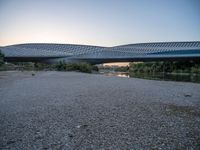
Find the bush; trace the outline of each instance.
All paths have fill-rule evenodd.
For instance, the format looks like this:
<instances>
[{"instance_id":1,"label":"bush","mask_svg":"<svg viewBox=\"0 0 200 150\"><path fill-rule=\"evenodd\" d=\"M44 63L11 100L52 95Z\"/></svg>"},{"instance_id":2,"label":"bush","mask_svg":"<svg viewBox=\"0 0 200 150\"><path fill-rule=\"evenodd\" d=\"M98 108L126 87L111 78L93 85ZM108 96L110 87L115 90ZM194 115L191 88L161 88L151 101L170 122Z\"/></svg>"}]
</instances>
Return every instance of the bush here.
<instances>
[{"instance_id":1,"label":"bush","mask_svg":"<svg viewBox=\"0 0 200 150\"><path fill-rule=\"evenodd\" d=\"M191 73L193 73L200 74L200 67L195 67L197 66L191 68Z\"/></svg>"},{"instance_id":2,"label":"bush","mask_svg":"<svg viewBox=\"0 0 200 150\"><path fill-rule=\"evenodd\" d=\"M129 68L128 66L123 66L125 67L119 67L115 69L115 71L122 72L126 72L130 69Z\"/></svg>"},{"instance_id":3,"label":"bush","mask_svg":"<svg viewBox=\"0 0 200 150\"><path fill-rule=\"evenodd\" d=\"M57 64L56 64L55 68L59 71L78 71L87 73L91 73L94 69L94 71L98 71L98 67L90 65L90 64L82 62L78 63L66 63L63 61L61 61Z\"/></svg>"},{"instance_id":4,"label":"bush","mask_svg":"<svg viewBox=\"0 0 200 150\"><path fill-rule=\"evenodd\" d=\"M198 60L194 61L169 61L153 62L137 63L130 63L129 72L140 73L152 73L157 72L174 73L200 73L200 61Z\"/></svg>"},{"instance_id":5,"label":"bush","mask_svg":"<svg viewBox=\"0 0 200 150\"><path fill-rule=\"evenodd\" d=\"M42 63L34 63L34 69L38 71L43 70L47 71L47 70L51 71L49 70L55 70L56 66L55 68L55 65Z\"/></svg>"},{"instance_id":6,"label":"bush","mask_svg":"<svg viewBox=\"0 0 200 150\"><path fill-rule=\"evenodd\" d=\"M4 63L4 56L2 52L1 51L0 49L0 65L1 67Z\"/></svg>"},{"instance_id":7,"label":"bush","mask_svg":"<svg viewBox=\"0 0 200 150\"><path fill-rule=\"evenodd\" d=\"M55 66L58 71L62 71L66 70L66 65L64 61L60 61L59 63L55 65Z\"/></svg>"},{"instance_id":8,"label":"bush","mask_svg":"<svg viewBox=\"0 0 200 150\"><path fill-rule=\"evenodd\" d=\"M99 68L97 66L93 65L92 68L92 70L98 72L99 70Z\"/></svg>"},{"instance_id":9,"label":"bush","mask_svg":"<svg viewBox=\"0 0 200 150\"><path fill-rule=\"evenodd\" d=\"M81 72L90 73L92 72L92 66L90 64L84 63L80 63L76 65L79 67L79 71Z\"/></svg>"}]
</instances>

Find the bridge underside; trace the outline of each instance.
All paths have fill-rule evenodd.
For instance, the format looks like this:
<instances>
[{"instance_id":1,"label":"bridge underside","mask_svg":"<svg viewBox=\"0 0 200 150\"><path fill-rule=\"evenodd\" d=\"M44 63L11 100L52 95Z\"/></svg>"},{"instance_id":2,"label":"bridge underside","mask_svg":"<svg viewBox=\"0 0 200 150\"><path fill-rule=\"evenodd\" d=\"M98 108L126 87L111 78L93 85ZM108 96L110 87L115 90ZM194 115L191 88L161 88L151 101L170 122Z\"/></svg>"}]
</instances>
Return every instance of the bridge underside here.
<instances>
[{"instance_id":1,"label":"bridge underside","mask_svg":"<svg viewBox=\"0 0 200 150\"><path fill-rule=\"evenodd\" d=\"M178 57L172 57L168 56L170 57L157 57L139 58L104 58L106 59L101 58L97 58L93 59L94 58L75 59L57 58L53 58L35 57L6 57L5 60L7 62L36 62L49 64L53 64L57 63L61 61L72 63L81 62L86 62L92 64L101 64L106 63L123 62L144 62L161 61L170 61L187 60L200 60L200 56L194 56L190 57L186 56Z\"/></svg>"},{"instance_id":2,"label":"bridge underside","mask_svg":"<svg viewBox=\"0 0 200 150\"><path fill-rule=\"evenodd\" d=\"M174 42L152 43L146 43L125 45L113 47L102 47L82 45L62 44L37 44L39 43L31 44L24 44L14 45L3 47L1 47L1 50L5 56L5 61L10 62L31 62L52 63L56 63L60 61L71 62L87 62L93 64L97 64L115 62L125 62L148 61L163 61L186 60L200 60L200 42Z\"/></svg>"},{"instance_id":3,"label":"bridge underside","mask_svg":"<svg viewBox=\"0 0 200 150\"><path fill-rule=\"evenodd\" d=\"M98 59L89 59L91 58L85 59L77 60L77 62L87 62L91 64L98 64L107 63L122 62L145 62L160 61L171 61L186 60L200 60L200 56L198 57L172 57L174 58L170 57L156 57L140 58L114 58Z\"/></svg>"}]
</instances>

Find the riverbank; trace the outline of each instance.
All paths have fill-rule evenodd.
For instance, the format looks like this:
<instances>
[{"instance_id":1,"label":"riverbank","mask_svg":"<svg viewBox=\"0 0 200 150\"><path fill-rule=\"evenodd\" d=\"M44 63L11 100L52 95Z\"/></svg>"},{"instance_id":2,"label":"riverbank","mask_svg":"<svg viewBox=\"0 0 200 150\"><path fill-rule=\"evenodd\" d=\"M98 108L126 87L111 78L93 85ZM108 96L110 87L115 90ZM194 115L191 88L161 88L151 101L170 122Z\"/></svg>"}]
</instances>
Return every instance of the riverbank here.
<instances>
[{"instance_id":1,"label":"riverbank","mask_svg":"<svg viewBox=\"0 0 200 150\"><path fill-rule=\"evenodd\" d=\"M164 73L160 72L156 73L143 73L123 72L115 71L103 70L99 70L99 73L103 75L110 76L124 77L129 78L138 78L152 80L169 81L187 82L200 83L200 74L183 73Z\"/></svg>"},{"instance_id":2,"label":"riverbank","mask_svg":"<svg viewBox=\"0 0 200 150\"><path fill-rule=\"evenodd\" d=\"M34 74L31 72L17 72L0 72L0 128L1 132L0 137L0 149L91 149L158 149L199 149L200 121L200 84L180 82L146 80L133 78L122 78L72 72L37 72Z\"/></svg>"}]
</instances>

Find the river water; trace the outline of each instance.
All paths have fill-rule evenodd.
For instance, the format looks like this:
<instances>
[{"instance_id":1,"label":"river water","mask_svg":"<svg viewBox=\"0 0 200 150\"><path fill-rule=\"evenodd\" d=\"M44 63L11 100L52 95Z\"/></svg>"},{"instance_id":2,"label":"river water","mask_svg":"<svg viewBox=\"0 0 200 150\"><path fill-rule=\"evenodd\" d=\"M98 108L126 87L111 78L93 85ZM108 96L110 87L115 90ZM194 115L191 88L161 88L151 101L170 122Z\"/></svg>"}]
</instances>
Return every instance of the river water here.
<instances>
[{"instance_id":1,"label":"river water","mask_svg":"<svg viewBox=\"0 0 200 150\"><path fill-rule=\"evenodd\" d=\"M152 74L142 73L135 73L123 72L107 71L100 71L100 75L101 74L108 76L113 76L129 78L140 78L154 80L159 80L172 81L176 81L189 82L200 83L200 75L194 74L175 73L156 73Z\"/></svg>"}]
</instances>

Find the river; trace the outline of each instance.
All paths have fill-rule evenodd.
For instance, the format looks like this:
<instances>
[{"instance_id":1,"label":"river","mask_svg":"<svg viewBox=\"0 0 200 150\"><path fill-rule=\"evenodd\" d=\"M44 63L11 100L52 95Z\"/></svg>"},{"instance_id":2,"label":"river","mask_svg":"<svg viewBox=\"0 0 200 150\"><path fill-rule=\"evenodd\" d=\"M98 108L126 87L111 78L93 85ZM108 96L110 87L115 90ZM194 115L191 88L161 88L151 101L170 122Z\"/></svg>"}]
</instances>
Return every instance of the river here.
<instances>
[{"instance_id":1,"label":"river","mask_svg":"<svg viewBox=\"0 0 200 150\"><path fill-rule=\"evenodd\" d=\"M189 82L200 83L200 75L198 74L181 73L156 73L152 74L144 73L137 73L121 72L111 71L105 70L107 71L103 70L100 70L99 73L108 76L113 76L129 78L140 78L154 80L161 80L172 81L176 81Z\"/></svg>"}]
</instances>

